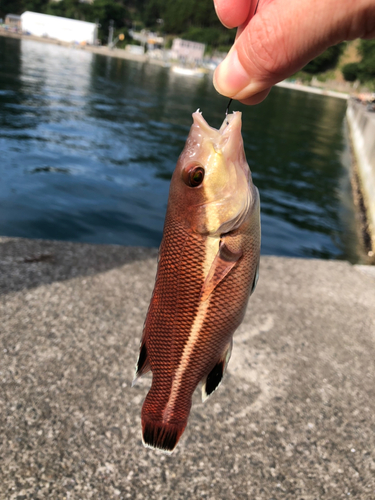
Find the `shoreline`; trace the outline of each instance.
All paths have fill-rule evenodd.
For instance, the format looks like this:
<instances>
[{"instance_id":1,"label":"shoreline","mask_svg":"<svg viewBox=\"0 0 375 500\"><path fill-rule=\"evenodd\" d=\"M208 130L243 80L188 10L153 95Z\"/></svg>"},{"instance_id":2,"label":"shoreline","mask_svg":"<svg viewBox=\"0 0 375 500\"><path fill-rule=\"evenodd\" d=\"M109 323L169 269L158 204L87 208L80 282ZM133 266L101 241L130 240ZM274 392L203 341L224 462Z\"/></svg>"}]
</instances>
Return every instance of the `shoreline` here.
<instances>
[{"instance_id":1,"label":"shoreline","mask_svg":"<svg viewBox=\"0 0 375 500\"><path fill-rule=\"evenodd\" d=\"M9 32L0 28L0 36L5 37L13 38L21 40L29 40L61 46L76 50L81 50L105 56L113 57L135 61L143 63L152 63L160 66L164 66L168 63L162 60L154 59L148 57L147 54L141 55L133 54L123 49L117 49L115 48L111 49L107 46L82 45L56 40L55 39L38 37L33 35L27 35Z\"/></svg>"},{"instance_id":2,"label":"shoreline","mask_svg":"<svg viewBox=\"0 0 375 500\"><path fill-rule=\"evenodd\" d=\"M342 92L331 90L324 89L291 82L285 80L274 85L279 87L284 88L306 92L323 95L330 97L334 97L346 100L350 99L350 94Z\"/></svg>"},{"instance_id":3,"label":"shoreline","mask_svg":"<svg viewBox=\"0 0 375 500\"><path fill-rule=\"evenodd\" d=\"M119 49L115 48L111 49L107 46L80 45L48 38L44 38L31 35L26 35L7 31L0 28L0 36L19 39L22 40L31 40L43 43L47 43L62 46L76 50L81 50L105 56L118 58L135 61L137 62L154 64L163 67L171 67L175 65L171 62L159 59L150 58L147 54L141 55L133 54L123 49ZM275 86L288 89L311 93L348 100L350 95L347 93L313 87L284 80L284 81L277 83Z\"/></svg>"}]
</instances>

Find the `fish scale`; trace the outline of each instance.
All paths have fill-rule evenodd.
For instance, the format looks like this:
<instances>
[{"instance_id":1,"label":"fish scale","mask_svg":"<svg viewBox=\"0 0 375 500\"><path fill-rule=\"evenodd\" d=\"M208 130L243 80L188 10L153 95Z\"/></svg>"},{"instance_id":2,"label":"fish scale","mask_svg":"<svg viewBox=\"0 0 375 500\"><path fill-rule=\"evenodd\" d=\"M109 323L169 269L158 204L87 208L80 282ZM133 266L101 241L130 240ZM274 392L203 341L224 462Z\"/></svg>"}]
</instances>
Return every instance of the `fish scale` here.
<instances>
[{"instance_id":1,"label":"fish scale","mask_svg":"<svg viewBox=\"0 0 375 500\"><path fill-rule=\"evenodd\" d=\"M194 122L172 178L162 243L160 248L157 274L153 294L145 322L136 372L136 378L150 369L153 375L152 384L142 408L142 425L143 441L146 446L172 452L186 426L192 402L192 395L199 382L203 382L203 399L207 398L220 384L230 356L233 333L242 321L249 296L255 288L260 250L259 194L253 183L244 153L241 132L241 116L239 112L229 115L219 131L209 127L199 113L193 113Z\"/></svg>"}]
</instances>

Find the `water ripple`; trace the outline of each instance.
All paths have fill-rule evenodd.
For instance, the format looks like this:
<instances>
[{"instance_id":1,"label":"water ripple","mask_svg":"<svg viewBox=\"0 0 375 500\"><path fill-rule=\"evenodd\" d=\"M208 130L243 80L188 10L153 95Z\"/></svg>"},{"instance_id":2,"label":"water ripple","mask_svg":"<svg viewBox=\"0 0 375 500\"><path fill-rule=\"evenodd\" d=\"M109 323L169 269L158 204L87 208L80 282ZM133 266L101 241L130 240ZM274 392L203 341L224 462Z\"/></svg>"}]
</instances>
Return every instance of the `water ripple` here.
<instances>
[{"instance_id":1,"label":"water ripple","mask_svg":"<svg viewBox=\"0 0 375 500\"><path fill-rule=\"evenodd\" d=\"M182 78L166 69L151 65L104 57L73 49L25 40L21 41L0 37L0 52L11 56L0 60L0 234L7 235L105 243L156 246L160 243L171 175L192 123L191 114L199 107L211 126L219 127L223 121L227 100L215 94L210 76L200 79ZM347 200L349 196L347 175L342 162L345 145L342 131L345 103L339 100L276 88L262 105L247 108L237 103L232 108L243 111L243 134L247 157L262 199L262 252L266 254L358 260L353 211Z\"/></svg>"}]
</instances>

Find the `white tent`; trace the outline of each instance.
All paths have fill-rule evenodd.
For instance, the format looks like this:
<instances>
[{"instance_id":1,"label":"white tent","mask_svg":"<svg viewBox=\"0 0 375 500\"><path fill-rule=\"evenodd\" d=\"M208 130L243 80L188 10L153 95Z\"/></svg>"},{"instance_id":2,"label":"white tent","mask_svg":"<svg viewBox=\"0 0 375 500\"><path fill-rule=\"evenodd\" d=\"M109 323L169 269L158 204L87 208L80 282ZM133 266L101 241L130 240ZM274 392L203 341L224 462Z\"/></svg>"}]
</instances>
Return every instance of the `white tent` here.
<instances>
[{"instance_id":1,"label":"white tent","mask_svg":"<svg viewBox=\"0 0 375 500\"><path fill-rule=\"evenodd\" d=\"M22 27L23 31L35 36L51 38L66 42L77 43L84 43L95 44L97 37L97 27L95 23L91 23L55 16L48 15L26 11L21 15Z\"/></svg>"}]
</instances>

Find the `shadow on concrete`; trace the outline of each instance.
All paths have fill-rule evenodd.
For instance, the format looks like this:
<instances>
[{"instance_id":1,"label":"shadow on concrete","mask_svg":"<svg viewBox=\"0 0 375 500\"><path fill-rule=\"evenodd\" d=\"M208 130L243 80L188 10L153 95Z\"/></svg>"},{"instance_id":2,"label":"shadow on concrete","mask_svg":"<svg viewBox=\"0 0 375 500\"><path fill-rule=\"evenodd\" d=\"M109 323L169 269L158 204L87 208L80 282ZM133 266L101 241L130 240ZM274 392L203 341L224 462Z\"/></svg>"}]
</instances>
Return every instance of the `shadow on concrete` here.
<instances>
[{"instance_id":1,"label":"shadow on concrete","mask_svg":"<svg viewBox=\"0 0 375 500\"><path fill-rule=\"evenodd\" d=\"M188 426L174 455L168 456L143 448L141 440L141 407L150 383L150 377L143 378L131 388L143 325L152 291L156 266L156 249L87 245L59 242L0 238L0 278L3 293L27 287L34 289L0 296L0 499L94 499L175 500L316 499L375 499L375 281L345 262L262 257L259 282L244 319L235 335L232 355L222 386L204 404L196 391Z\"/></svg>"},{"instance_id":2,"label":"shadow on concrete","mask_svg":"<svg viewBox=\"0 0 375 500\"><path fill-rule=\"evenodd\" d=\"M0 237L0 295L25 289L35 288L43 284L66 280L79 276L90 276L137 261L157 258L158 250L153 248L131 247L126 247L114 245L97 245L55 241Z\"/></svg>"}]
</instances>

